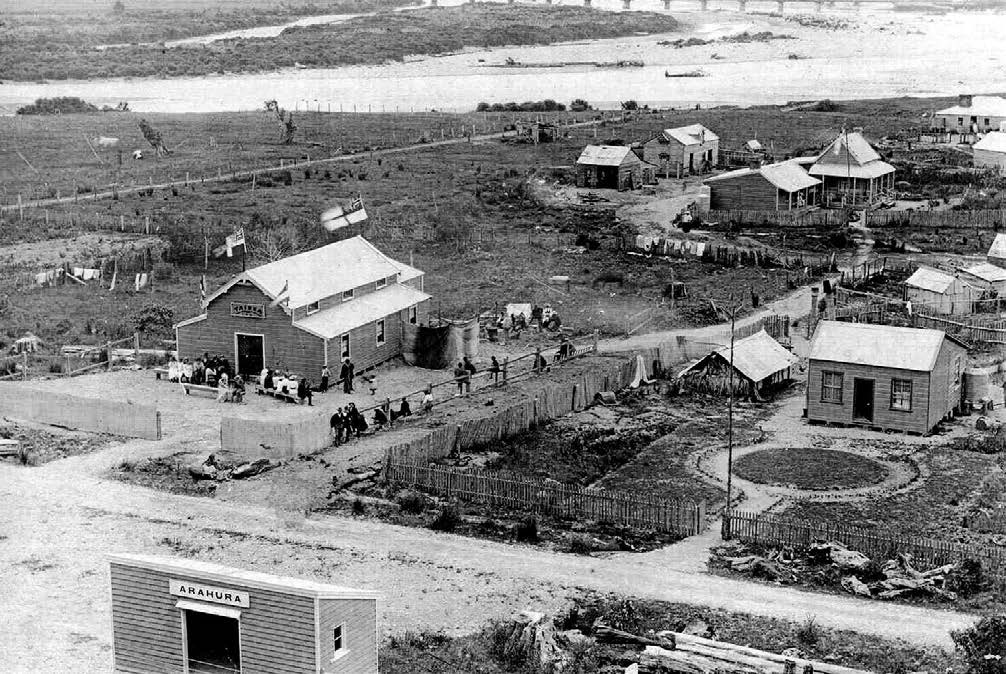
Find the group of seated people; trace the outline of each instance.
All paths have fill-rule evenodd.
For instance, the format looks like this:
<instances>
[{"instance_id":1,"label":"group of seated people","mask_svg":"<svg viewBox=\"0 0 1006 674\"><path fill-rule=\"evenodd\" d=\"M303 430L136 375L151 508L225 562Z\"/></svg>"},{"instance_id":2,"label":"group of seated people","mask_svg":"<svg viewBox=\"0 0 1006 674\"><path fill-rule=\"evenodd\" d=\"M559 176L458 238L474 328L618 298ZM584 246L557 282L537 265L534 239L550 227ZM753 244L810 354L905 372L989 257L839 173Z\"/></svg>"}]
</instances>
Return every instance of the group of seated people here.
<instances>
[{"instance_id":1,"label":"group of seated people","mask_svg":"<svg viewBox=\"0 0 1006 674\"><path fill-rule=\"evenodd\" d=\"M349 403L345 408L339 407L330 419L330 430L335 446L349 441L354 434L357 438L373 426L373 431L391 427L395 421L412 416L411 406L407 397L402 397L399 409L392 409L391 398L386 398L384 403L375 409L370 425L362 414L357 408L355 403ZM433 403L432 388L428 387L424 393L422 401L422 410L426 412L432 410Z\"/></svg>"},{"instance_id":2,"label":"group of seated people","mask_svg":"<svg viewBox=\"0 0 1006 674\"><path fill-rule=\"evenodd\" d=\"M188 359L178 360L173 358L168 362L168 381L201 386L214 387L218 389L217 400L221 402L243 402L245 390L245 383L240 374L234 373L228 360L222 356L214 356L204 353L203 357L195 359L192 363Z\"/></svg>"},{"instance_id":3,"label":"group of seated people","mask_svg":"<svg viewBox=\"0 0 1006 674\"><path fill-rule=\"evenodd\" d=\"M269 368L264 368L261 372L259 378L259 386L264 392L273 394L277 392L290 396L296 396L298 402L302 405L306 402L309 406L313 405L312 388L306 377L287 372L277 372Z\"/></svg>"}]
</instances>

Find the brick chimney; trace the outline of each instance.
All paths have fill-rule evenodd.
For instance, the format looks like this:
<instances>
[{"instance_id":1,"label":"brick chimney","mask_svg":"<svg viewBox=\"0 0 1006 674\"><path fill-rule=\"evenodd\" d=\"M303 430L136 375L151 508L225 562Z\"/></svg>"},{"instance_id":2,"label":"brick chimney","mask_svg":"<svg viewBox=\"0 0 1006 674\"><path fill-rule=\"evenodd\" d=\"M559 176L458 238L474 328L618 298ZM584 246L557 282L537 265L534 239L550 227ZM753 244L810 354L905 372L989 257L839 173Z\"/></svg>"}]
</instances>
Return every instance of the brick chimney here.
<instances>
[{"instance_id":1,"label":"brick chimney","mask_svg":"<svg viewBox=\"0 0 1006 674\"><path fill-rule=\"evenodd\" d=\"M972 94L959 94L958 99L958 107L970 108L972 106L973 98Z\"/></svg>"}]
</instances>

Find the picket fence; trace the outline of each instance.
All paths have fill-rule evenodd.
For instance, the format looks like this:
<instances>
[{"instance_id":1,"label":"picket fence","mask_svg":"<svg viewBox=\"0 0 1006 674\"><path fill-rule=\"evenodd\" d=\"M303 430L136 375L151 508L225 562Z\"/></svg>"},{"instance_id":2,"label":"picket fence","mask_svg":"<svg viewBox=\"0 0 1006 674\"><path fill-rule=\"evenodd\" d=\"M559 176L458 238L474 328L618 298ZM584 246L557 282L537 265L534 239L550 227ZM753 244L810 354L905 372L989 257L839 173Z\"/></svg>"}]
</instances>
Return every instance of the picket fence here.
<instances>
[{"instance_id":1,"label":"picket fence","mask_svg":"<svg viewBox=\"0 0 1006 674\"><path fill-rule=\"evenodd\" d=\"M844 226L848 224L848 219L846 211L839 209L818 209L814 210L767 211L753 210L710 210L706 216L707 220L718 223L734 223L744 225L766 225L797 228L802 227L831 227Z\"/></svg>"},{"instance_id":2,"label":"picket fence","mask_svg":"<svg viewBox=\"0 0 1006 674\"><path fill-rule=\"evenodd\" d=\"M912 228L947 228L973 230L991 229L997 230L1006 226L1006 210L997 209L992 210L958 211L926 211L922 210L902 211L871 211L867 213L864 225L873 228L897 227Z\"/></svg>"},{"instance_id":3,"label":"picket fence","mask_svg":"<svg viewBox=\"0 0 1006 674\"><path fill-rule=\"evenodd\" d=\"M528 478L510 473L427 466L394 462L387 466L386 476L389 482L441 495L490 505L515 508L562 518L597 521L686 536L701 533L705 528L706 504L679 500L645 499L621 493L566 485L549 480Z\"/></svg>"},{"instance_id":4,"label":"picket fence","mask_svg":"<svg viewBox=\"0 0 1006 674\"><path fill-rule=\"evenodd\" d=\"M898 535L889 532L864 529L825 522L796 521L766 514L733 511L724 513L722 521L722 534L725 539L734 539L748 543L808 549L815 541L837 541L875 560L895 559L899 554L911 554L916 567L933 567L957 562L967 559L979 561L984 572L1001 583L1006 581L1006 548L958 543L952 541L922 537Z\"/></svg>"}]
</instances>

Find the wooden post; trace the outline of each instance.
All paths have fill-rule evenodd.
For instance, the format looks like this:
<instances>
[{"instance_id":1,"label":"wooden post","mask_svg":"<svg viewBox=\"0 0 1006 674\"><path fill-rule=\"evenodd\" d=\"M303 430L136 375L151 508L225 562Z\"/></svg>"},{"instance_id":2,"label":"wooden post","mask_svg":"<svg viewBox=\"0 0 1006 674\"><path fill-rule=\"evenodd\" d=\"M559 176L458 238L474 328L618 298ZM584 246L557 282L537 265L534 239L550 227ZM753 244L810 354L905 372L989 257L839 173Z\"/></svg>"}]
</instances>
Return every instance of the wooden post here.
<instances>
[{"instance_id":1,"label":"wooden post","mask_svg":"<svg viewBox=\"0 0 1006 674\"><path fill-rule=\"evenodd\" d=\"M109 371L112 369L112 343L110 340L106 342L106 351L107 357L106 370Z\"/></svg>"},{"instance_id":2,"label":"wooden post","mask_svg":"<svg viewBox=\"0 0 1006 674\"><path fill-rule=\"evenodd\" d=\"M134 332L134 359L138 364L140 353L140 336L139 332Z\"/></svg>"},{"instance_id":3,"label":"wooden post","mask_svg":"<svg viewBox=\"0 0 1006 674\"><path fill-rule=\"evenodd\" d=\"M25 380L27 379L28 365L28 354L26 350L22 352L22 379Z\"/></svg>"}]
</instances>

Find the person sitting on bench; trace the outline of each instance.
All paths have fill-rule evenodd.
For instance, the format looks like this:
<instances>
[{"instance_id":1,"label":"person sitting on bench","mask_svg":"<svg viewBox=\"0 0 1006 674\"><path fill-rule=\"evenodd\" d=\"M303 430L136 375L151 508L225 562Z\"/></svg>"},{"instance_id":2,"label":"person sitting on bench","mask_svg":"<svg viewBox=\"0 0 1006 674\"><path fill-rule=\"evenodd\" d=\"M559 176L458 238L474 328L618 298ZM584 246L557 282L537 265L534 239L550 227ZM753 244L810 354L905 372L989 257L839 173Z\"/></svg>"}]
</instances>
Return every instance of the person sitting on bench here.
<instances>
[{"instance_id":1,"label":"person sitting on bench","mask_svg":"<svg viewBox=\"0 0 1006 674\"><path fill-rule=\"evenodd\" d=\"M264 370L265 373L262 379L262 386L266 391L270 391L275 389L275 383L273 371L269 369Z\"/></svg>"},{"instance_id":2,"label":"person sitting on bench","mask_svg":"<svg viewBox=\"0 0 1006 674\"><path fill-rule=\"evenodd\" d=\"M403 396L401 403L400 409L397 413L397 417L400 418L411 416L412 414L411 408L407 398Z\"/></svg>"},{"instance_id":3,"label":"person sitting on bench","mask_svg":"<svg viewBox=\"0 0 1006 674\"><path fill-rule=\"evenodd\" d=\"M245 392L245 383L243 378L240 374L236 374L232 382L233 388L231 394L231 401L235 403L243 403L243 399Z\"/></svg>"},{"instance_id":4,"label":"person sitting on bench","mask_svg":"<svg viewBox=\"0 0 1006 674\"><path fill-rule=\"evenodd\" d=\"M382 406L375 409L374 411L373 422L375 429L379 429L383 428L385 424L390 424L390 421Z\"/></svg>"},{"instance_id":5,"label":"person sitting on bench","mask_svg":"<svg viewBox=\"0 0 1006 674\"><path fill-rule=\"evenodd\" d=\"M300 404L303 404L306 398L308 406L313 406L312 397L312 391L306 377L301 377L298 383L297 394Z\"/></svg>"},{"instance_id":6,"label":"person sitting on bench","mask_svg":"<svg viewBox=\"0 0 1006 674\"><path fill-rule=\"evenodd\" d=\"M180 369L181 382L186 383L191 382L193 374L193 366L186 357L182 362Z\"/></svg>"}]
</instances>

